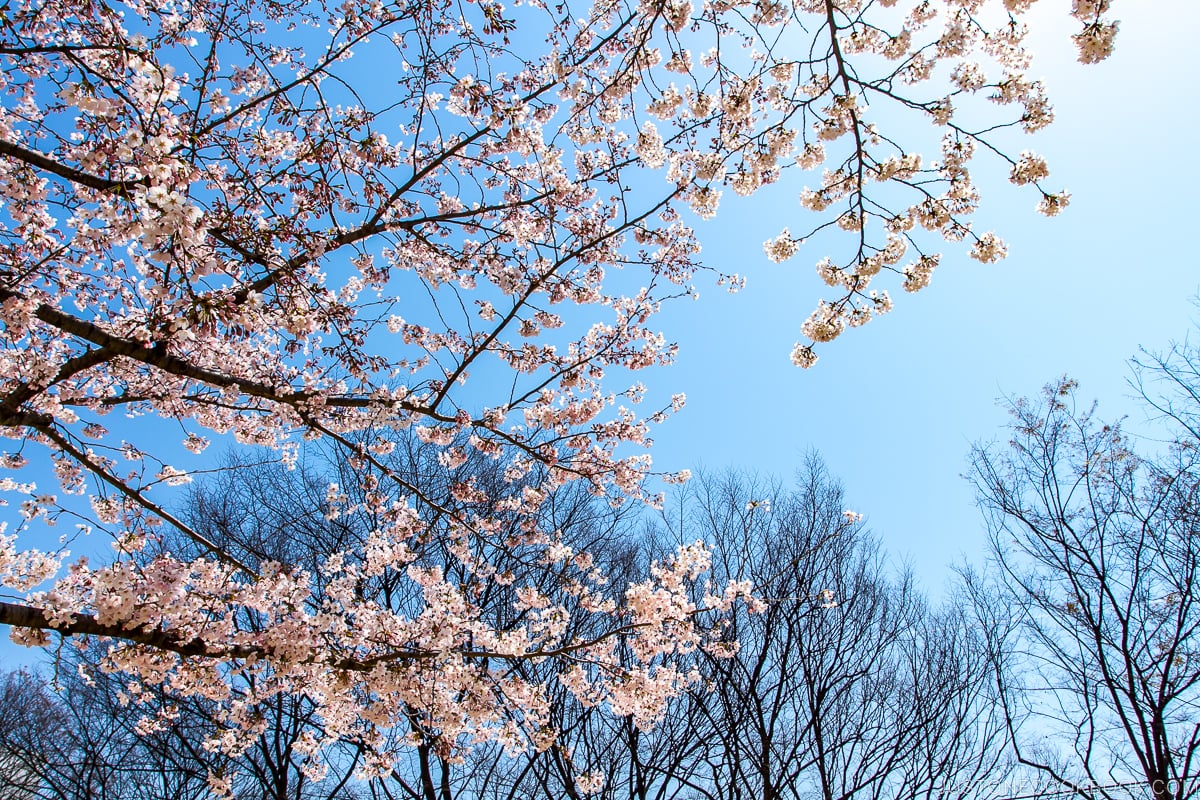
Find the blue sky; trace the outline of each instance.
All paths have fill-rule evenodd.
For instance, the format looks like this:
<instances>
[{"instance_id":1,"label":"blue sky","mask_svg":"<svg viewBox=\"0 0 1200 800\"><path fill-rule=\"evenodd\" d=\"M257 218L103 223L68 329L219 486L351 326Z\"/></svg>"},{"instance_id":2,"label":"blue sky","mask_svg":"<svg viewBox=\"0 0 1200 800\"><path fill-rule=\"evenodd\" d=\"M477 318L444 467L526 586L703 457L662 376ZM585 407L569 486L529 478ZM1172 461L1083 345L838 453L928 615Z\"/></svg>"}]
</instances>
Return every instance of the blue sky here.
<instances>
[{"instance_id":1,"label":"blue sky","mask_svg":"<svg viewBox=\"0 0 1200 800\"><path fill-rule=\"evenodd\" d=\"M676 304L662 318L667 334L682 345L677 366L642 379L655 389L687 392L688 408L656 431L653 453L657 469L737 467L789 477L809 448L819 451L895 558L910 560L920 581L936 595L952 576L946 565L960 557L981 560L986 536L969 487L961 477L972 441L1003 437L1006 414L996 403L1004 396L1029 395L1064 372L1080 380L1080 398L1099 398L1101 416L1129 415L1132 426L1146 418L1129 396L1127 360L1142 346L1158 350L1187 335L1200 313L1191 303L1200 287L1193 198L1200 171L1194 156L1200 91L1192 79L1200 4L1186 0L1116 1L1112 16L1122 22L1115 55L1089 68L1075 63L1065 0L1042 0L1030 18L1035 59L1031 75L1045 79L1056 110L1056 123L1021 144L1048 157L1052 186L1071 190L1072 206L1056 219L1043 219L1032 210L1037 198L1002 181L980 179L984 202L975 227L995 230L1009 243L1009 258L986 267L949 250L930 287L915 296L892 290L897 310L824 346L817 366L805 372L789 365L788 353L820 290L812 266L824 253L809 249L779 266L766 261L760 245L786 224L796 230L804 212L795 201L804 179L788 184L781 203L725 203L715 221L700 229L708 264L748 275L748 288L734 297L701 282L701 302Z\"/></svg>"}]
</instances>

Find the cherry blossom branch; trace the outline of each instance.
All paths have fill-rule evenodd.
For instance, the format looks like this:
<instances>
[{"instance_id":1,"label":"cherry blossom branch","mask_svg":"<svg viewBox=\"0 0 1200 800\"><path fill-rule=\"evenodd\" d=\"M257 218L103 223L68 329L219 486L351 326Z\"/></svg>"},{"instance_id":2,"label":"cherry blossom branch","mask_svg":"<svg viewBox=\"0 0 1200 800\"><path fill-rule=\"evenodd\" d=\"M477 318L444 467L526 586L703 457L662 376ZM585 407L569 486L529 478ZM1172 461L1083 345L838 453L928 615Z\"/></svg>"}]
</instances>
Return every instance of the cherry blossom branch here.
<instances>
[{"instance_id":1,"label":"cherry blossom branch","mask_svg":"<svg viewBox=\"0 0 1200 800\"><path fill-rule=\"evenodd\" d=\"M250 644L214 644L201 636L184 639L169 629L158 628L128 627L118 623L101 623L93 614L71 612L69 621L64 621L35 606L0 601L0 623L14 627L58 633L62 636L97 636L133 644L143 645L189 658L270 660L275 655L270 647ZM421 649L402 649L370 657L329 659L316 655L301 659L299 663L316 664L350 672L368 673L383 665L443 659L451 656L474 661L534 662L568 657L593 649L607 641L649 627L651 623L630 623L612 629L598 636L555 647L538 648L518 653L481 649L427 650Z\"/></svg>"},{"instance_id":2,"label":"cherry blossom branch","mask_svg":"<svg viewBox=\"0 0 1200 800\"><path fill-rule=\"evenodd\" d=\"M8 141L0 140L0 155L21 161L80 185L103 191L114 191L120 194L128 193L134 186L147 186L150 182L145 178L121 181L102 178L64 164L40 153L30 150Z\"/></svg>"},{"instance_id":3,"label":"cherry blossom branch","mask_svg":"<svg viewBox=\"0 0 1200 800\"><path fill-rule=\"evenodd\" d=\"M215 647L199 637L183 641L170 631L161 629L145 630L136 628L129 629L117 624L101 624L93 615L78 613L73 614L67 623L50 617L43 608L0 601L0 623L14 627L56 632L65 637L82 635L87 636L99 636L146 646L188 657L201 657L218 659L245 658L263 655L261 649L242 645L226 645Z\"/></svg>"},{"instance_id":4,"label":"cherry blossom branch","mask_svg":"<svg viewBox=\"0 0 1200 800\"><path fill-rule=\"evenodd\" d=\"M36 424L31 426L45 436L58 448L72 457L75 462L88 470L129 499L172 525L184 535L206 549L219 560L236 568L251 578L257 578L257 572L201 534L159 505L149 500L145 495L106 469L93 458L73 444L51 424Z\"/></svg>"}]
</instances>

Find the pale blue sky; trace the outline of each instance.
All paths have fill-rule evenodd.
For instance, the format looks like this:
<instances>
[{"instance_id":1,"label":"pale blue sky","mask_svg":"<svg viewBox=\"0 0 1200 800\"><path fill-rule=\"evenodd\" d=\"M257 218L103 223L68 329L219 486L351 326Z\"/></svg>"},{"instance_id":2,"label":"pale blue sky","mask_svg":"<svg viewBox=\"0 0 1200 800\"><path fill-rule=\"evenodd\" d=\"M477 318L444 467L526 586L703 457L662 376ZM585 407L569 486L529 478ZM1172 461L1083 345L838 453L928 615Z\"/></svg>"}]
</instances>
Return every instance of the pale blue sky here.
<instances>
[{"instance_id":1,"label":"pale blue sky","mask_svg":"<svg viewBox=\"0 0 1200 800\"><path fill-rule=\"evenodd\" d=\"M787 355L820 290L812 266L823 253L808 250L782 265L770 264L760 246L784 225L802 228L795 181L779 204L730 205L701 234L709 264L749 275L749 286L736 297L702 284L702 302L672 307L662 321L682 350L677 367L642 379L655 388L687 392L685 412L656 431L655 467L733 466L789 476L809 447L818 450L894 556L910 558L920 579L936 594L950 574L945 565L963 555L979 560L985 537L969 486L961 478L971 442L1002 436L1006 415L996 404L1003 395L1028 395L1066 371L1081 382L1081 398L1100 398L1102 415L1145 417L1129 398L1127 360L1141 346L1157 350L1186 335L1199 314L1190 302L1200 287L1193 191L1198 179L1194 30L1200 29L1200 4L1189 0L1119 0L1111 16L1122 21L1115 56L1090 68L1075 63L1065 16L1066 0L1044 0L1031 19L1036 54L1032 76L1045 78L1058 115L1055 124L1022 144L1049 158L1052 187L1067 186L1073 201L1066 213L1050 221L1033 213L1036 197L1007 184L987 183L976 230L994 229L1009 242L1009 258L988 267L958 255L943 261L930 287L916 296L893 290L897 310L824 346L818 366L806 372L790 367Z\"/></svg>"}]
</instances>

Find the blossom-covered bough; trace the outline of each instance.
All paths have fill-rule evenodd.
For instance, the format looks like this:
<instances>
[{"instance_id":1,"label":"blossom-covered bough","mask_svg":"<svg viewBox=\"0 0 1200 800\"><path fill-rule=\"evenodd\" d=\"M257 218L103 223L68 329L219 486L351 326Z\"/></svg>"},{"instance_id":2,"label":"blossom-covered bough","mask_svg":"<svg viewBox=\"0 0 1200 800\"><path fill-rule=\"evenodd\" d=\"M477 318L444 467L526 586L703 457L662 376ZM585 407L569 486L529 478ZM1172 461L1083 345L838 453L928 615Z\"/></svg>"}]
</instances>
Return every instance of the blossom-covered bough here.
<instances>
[{"instance_id":1,"label":"blossom-covered bough","mask_svg":"<svg viewBox=\"0 0 1200 800\"><path fill-rule=\"evenodd\" d=\"M676 348L651 323L663 300L688 293L701 266L693 219L713 217L723 194L748 195L792 172L808 174L795 235L786 230L765 245L768 257L783 261L823 227L843 228L850 249L816 264L832 293L803 324L792 361L809 367L818 344L889 309L888 280L912 292L928 285L944 238L985 262L1004 256L1003 242L970 226L979 199L967 166L978 151L1008 161L1013 182L1035 186L1042 213L1056 214L1069 198L1045 186L1046 162L1030 152L1008 155L1007 127L1036 131L1053 117L1040 83L1027 77L1021 17L1034 0L657 0L580 3L343 2L200 0L156 4L25 0L0 9L0 199L0 429L10 443L0 458L8 510L0 573L9 595L0 612L18 642L41 645L57 634L108 638L108 667L222 704L226 749L255 726L254 704L277 693L304 693L319 706L324 737L353 739L375 753L369 768L385 770L398 708L417 708L445 753L496 738L515 748L550 744L541 683L520 679L512 664L545 661L577 696L646 722L689 680L674 658L705 643L704 617L749 596L750 587L696 588L708 560L702 545L683 547L641 583L613 590L589 557L540 524L539 507L567 482L582 481L600 498L644 498L650 459L635 449L684 398L642 414L628 372L671 362ZM170 510L170 490L214 463L201 454L214 438L268 448L290 464L304 439L339 447L360 485L329 488L326 515L368 509L379 522L363 546L330 553L317 574L268 560L247 559L192 529ZM503 462L508 491L483 490L467 473L442 497L388 467L399 431L440 449L439 463L450 472L479 457ZM1081 61L1098 61L1113 48L1107 0L1073 0ZM118 556L102 566L45 545L48 524L111 535ZM366 577L404 575L424 598L420 612L404 614L360 590ZM515 613L502 625L473 604L472 581L510 586ZM204 549L200 559L138 553L166 525ZM925 123L941 150L927 156L886 124L904 114ZM435 539L470 581L454 580L424 552ZM539 583L494 566L498 552L553 580ZM742 278L717 272L714 280L736 289ZM498 518L525 520L513 534Z\"/></svg>"}]
</instances>

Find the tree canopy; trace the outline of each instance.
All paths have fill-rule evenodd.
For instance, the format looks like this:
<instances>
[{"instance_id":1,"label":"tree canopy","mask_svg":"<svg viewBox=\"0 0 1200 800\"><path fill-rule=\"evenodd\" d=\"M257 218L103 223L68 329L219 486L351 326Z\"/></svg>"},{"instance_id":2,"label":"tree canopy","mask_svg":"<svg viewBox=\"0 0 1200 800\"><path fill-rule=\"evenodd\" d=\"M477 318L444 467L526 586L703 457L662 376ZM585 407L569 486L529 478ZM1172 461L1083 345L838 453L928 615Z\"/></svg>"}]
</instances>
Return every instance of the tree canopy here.
<instances>
[{"instance_id":1,"label":"tree canopy","mask_svg":"<svg viewBox=\"0 0 1200 800\"><path fill-rule=\"evenodd\" d=\"M1 524L0 580L12 593L0 612L19 642L41 645L57 634L110 637L105 667L130 673L133 686L162 686L223 705L226 749L258 724L257 701L299 694L314 703L323 726L308 748L349 736L365 746L367 769L385 770L395 749L417 742L388 734L412 707L445 754L493 739L517 750L553 742L545 693L552 683L645 724L694 678L676 660L720 635L719 616L752 593L749 581L696 587L710 560L703 543L682 545L625 588L610 588L597 560L553 525L547 506L571 484L612 502L648 498L648 431L685 403L682 393L650 411L635 410L646 390L629 373L672 361L676 347L652 322L662 301L691 294L701 269L696 222L714 216L724 194L749 195L789 173L822 172L802 194L797 226L764 244L770 259L791 258L814 231L843 229L847 249L816 264L831 293L802 324L792 361L810 367L819 345L893 307L886 287L925 288L945 239L985 262L1004 256L1002 239L971 227L980 196L967 167L977 152L998 157L1051 215L1068 202L1037 154L1012 151L1006 128L1035 132L1053 119L1043 84L1028 77L1022 16L1034 0L846 0L554 3L196 1L155 4L27 0L0 10L0 200L0 431L13 443L0 457L3 490L23 500ZM213 440L230 439L294 466L304 440L336 449L346 470L317 500L325 520L367 514L373 526L305 566L219 542L172 510L172 490L206 470L242 470L247 463L201 455ZM1107 21L1108 0L1073 0L1080 60L1091 63L1110 53L1117 24ZM111 537L117 555L97 565L44 541L52 522ZM434 450L433 467L404 470L395 458L410 436ZM401 581L415 603L395 603L362 589L376 580ZM153 548L165 526L195 544L194 554ZM500 592L514 613L493 615L478 600ZM528 678L515 663L552 664ZM737 288L740 276L716 272L715 281Z\"/></svg>"}]
</instances>

